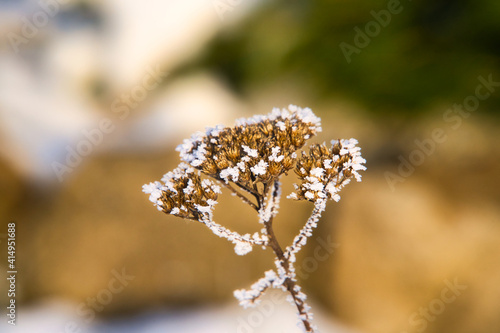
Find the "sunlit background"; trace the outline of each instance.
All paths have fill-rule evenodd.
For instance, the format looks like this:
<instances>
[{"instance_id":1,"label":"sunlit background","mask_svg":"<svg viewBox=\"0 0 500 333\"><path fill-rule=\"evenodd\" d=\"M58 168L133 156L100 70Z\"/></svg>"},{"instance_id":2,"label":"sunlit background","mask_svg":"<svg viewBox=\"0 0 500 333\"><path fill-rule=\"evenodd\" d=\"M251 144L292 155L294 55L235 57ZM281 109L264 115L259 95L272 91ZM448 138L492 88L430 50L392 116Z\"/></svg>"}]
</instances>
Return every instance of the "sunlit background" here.
<instances>
[{"instance_id":1,"label":"sunlit background","mask_svg":"<svg viewBox=\"0 0 500 333\"><path fill-rule=\"evenodd\" d=\"M492 0L358 1L244 1L230 0L142 1L0 0L0 269L7 275L7 223L16 222L17 326L7 325L8 280L0 278L1 331L39 333L183 332L192 333L223 332L297 332L295 311L280 292L268 294L260 308L241 310L232 295L234 289L247 288L273 266L273 254L257 248L245 257L236 256L230 243L218 238L201 224L160 214L141 191L141 185L158 179L180 162L174 148L193 132L218 124L232 125L235 119L270 112L272 108L294 104L311 108L323 121L323 132L311 141L357 137L368 166L362 182L347 186L339 203L332 202L297 263L299 280L310 300L320 332L399 333L499 333L500 327L500 88L500 2ZM243 233L259 231L256 214L226 193L215 211L217 221ZM277 234L282 244L289 244L309 215L312 205L284 199L276 222ZM287 196L296 177L292 172L284 182Z\"/></svg>"}]
</instances>

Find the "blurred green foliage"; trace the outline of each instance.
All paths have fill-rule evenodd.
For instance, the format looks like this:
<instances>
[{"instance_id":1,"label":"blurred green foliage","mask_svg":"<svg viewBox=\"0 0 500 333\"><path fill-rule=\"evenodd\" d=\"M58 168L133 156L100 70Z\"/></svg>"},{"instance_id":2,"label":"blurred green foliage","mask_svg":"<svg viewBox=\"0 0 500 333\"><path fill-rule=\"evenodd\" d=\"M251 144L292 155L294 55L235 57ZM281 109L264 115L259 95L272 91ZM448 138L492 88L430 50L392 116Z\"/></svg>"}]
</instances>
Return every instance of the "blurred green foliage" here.
<instances>
[{"instance_id":1,"label":"blurred green foliage","mask_svg":"<svg viewBox=\"0 0 500 333\"><path fill-rule=\"evenodd\" d=\"M389 0L331 1L326 0L306 1L289 1L272 1L264 4L241 24L227 29L216 38L205 54L187 67L210 67L229 81L236 91L243 94L250 88L292 78L300 81L317 100L339 95L364 105L368 111L380 114L390 113L420 114L434 105L461 103L465 97L474 93L479 74L486 77L491 73L494 81L500 81L500 2L493 0L473 0L451 1L447 0L401 1L392 0L399 4L397 14L391 14L389 23L384 27L380 25L380 33L373 33L368 44L352 55L349 64L340 46L342 41L355 47L356 26L364 32L368 22L375 21L373 11L377 13L388 8ZM481 110L493 113L500 108L500 91L481 103Z\"/></svg>"}]
</instances>

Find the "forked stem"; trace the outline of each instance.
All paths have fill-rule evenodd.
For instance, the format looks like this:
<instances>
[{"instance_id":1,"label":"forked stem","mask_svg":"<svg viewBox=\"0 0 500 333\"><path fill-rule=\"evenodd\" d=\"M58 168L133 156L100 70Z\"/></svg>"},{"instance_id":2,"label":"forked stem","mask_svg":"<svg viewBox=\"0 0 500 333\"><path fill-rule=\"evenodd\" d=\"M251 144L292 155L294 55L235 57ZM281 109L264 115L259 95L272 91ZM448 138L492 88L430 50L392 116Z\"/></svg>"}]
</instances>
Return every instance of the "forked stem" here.
<instances>
[{"instance_id":1,"label":"forked stem","mask_svg":"<svg viewBox=\"0 0 500 333\"><path fill-rule=\"evenodd\" d=\"M292 263L286 258L274 232L272 224L274 215L270 214L268 221L264 221L265 228L269 239L268 244L273 250L277 258L279 265L285 270L285 276L284 285L291 295L298 311L300 319L304 325L306 332L315 332L310 321L311 318L304 300L300 295L300 287L296 284L295 275ZM275 195L279 194L279 188L280 184L277 180L272 187L273 194L272 192L273 197L269 200L269 204L274 204ZM278 267L278 275L280 272L280 267ZM262 203L260 207L264 207ZM262 202L265 201L263 197ZM275 207L271 207L272 210Z\"/></svg>"}]
</instances>

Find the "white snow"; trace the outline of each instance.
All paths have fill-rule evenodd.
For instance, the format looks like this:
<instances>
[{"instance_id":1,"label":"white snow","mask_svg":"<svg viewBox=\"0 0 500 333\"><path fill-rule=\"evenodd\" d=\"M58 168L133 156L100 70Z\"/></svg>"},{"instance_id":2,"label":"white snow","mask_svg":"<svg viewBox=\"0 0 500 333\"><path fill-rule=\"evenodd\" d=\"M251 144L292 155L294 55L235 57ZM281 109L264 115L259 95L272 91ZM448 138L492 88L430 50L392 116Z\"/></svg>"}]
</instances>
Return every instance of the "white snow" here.
<instances>
[{"instance_id":1,"label":"white snow","mask_svg":"<svg viewBox=\"0 0 500 333\"><path fill-rule=\"evenodd\" d=\"M2 323L0 329L6 333L40 333L69 332L66 328L71 324L74 332L89 333L236 333L298 333L302 330L296 326L296 309L286 302L287 293L276 290L270 290L267 295L263 296L260 305L252 309L244 309L238 306L236 301L232 300L223 306L207 304L201 307L181 308L177 309L174 303L169 310L157 310L147 309L113 319L100 318L86 322L86 317L78 316L79 303L72 303L62 299L43 300L33 305L26 305L18 309L20 320L13 326ZM318 325L321 333L361 333L334 321L333 317L319 306L312 304L316 312L315 321Z\"/></svg>"}]
</instances>

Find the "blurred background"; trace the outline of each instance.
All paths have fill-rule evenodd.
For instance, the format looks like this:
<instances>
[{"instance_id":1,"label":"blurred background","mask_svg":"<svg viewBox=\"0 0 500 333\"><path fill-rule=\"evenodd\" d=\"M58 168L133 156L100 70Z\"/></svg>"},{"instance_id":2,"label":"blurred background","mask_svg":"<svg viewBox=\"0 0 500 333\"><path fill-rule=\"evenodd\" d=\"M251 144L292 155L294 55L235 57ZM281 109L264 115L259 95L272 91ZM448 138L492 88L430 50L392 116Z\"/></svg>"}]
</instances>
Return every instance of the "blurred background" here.
<instances>
[{"instance_id":1,"label":"blurred background","mask_svg":"<svg viewBox=\"0 0 500 333\"><path fill-rule=\"evenodd\" d=\"M491 0L355 1L238 1L234 0L144 1L0 0L0 268L7 272L7 223L17 223L17 327L7 325L6 315L8 280L0 279L1 332L237 332L298 332L294 310L279 293L267 295L260 309L241 310L232 296L233 289L247 288L273 266L271 253L257 248L245 257L236 256L230 243L217 238L202 225L160 214L141 191L141 185L156 180L179 163L174 148L193 132L218 124L232 125L235 119L270 112L272 107L309 106L323 121L323 132L310 142L357 137L368 166L362 182L345 187L340 203L331 202L315 233L298 259L299 282L309 296L321 332L411 333L416 332L495 333L500 331L500 135L499 130L500 90L500 2ZM216 210L216 220L243 233L259 230L255 214L226 193ZM311 205L283 199L276 225L281 244L289 244L311 212ZM294 173L284 180L284 195L289 194Z\"/></svg>"}]
</instances>

